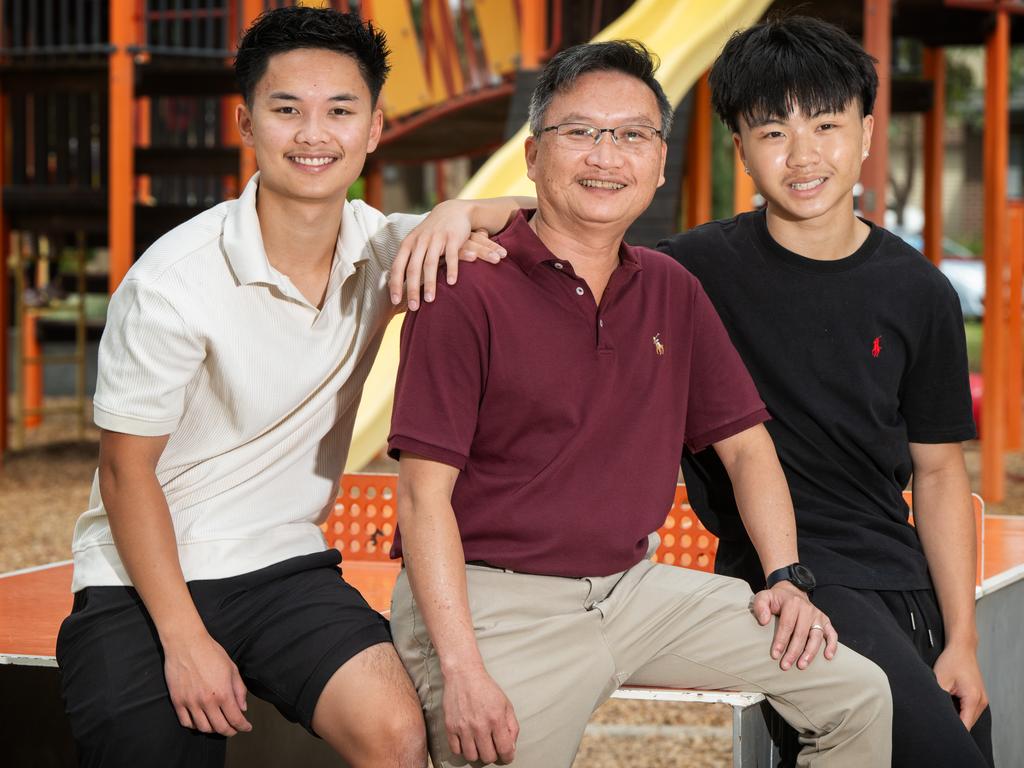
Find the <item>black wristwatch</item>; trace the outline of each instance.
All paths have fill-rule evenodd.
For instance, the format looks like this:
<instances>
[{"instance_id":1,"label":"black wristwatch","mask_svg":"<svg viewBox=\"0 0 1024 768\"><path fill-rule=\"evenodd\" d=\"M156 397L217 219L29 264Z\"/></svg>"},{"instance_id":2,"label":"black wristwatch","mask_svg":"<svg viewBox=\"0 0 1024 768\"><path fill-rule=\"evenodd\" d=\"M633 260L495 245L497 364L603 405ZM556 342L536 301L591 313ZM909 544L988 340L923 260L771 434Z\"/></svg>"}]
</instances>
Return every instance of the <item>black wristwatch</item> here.
<instances>
[{"instance_id":1,"label":"black wristwatch","mask_svg":"<svg viewBox=\"0 0 1024 768\"><path fill-rule=\"evenodd\" d=\"M770 588L782 581L789 581L799 589L805 592L811 592L816 586L815 577L809 568L799 563L793 564L780 568L770 573L766 578L766 587Z\"/></svg>"}]
</instances>

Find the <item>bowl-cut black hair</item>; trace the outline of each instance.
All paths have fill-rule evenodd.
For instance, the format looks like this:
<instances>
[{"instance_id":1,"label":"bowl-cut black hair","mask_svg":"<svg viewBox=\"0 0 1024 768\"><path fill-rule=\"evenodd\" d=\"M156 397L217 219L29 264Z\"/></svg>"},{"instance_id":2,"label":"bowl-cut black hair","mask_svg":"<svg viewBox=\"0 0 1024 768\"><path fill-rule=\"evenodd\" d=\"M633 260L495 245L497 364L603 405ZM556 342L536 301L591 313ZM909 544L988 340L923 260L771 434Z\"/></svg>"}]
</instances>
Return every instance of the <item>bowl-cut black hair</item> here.
<instances>
[{"instance_id":1,"label":"bowl-cut black hair","mask_svg":"<svg viewBox=\"0 0 1024 768\"><path fill-rule=\"evenodd\" d=\"M731 37L714 63L709 76L713 107L725 124L734 132L738 132L741 117L750 125L757 125L771 119L786 118L795 106L805 115L843 111L855 100L864 116L872 113L878 86L875 60L845 31L827 22L807 16L790 15L771 18L761 23L736 33Z\"/></svg>"}]
</instances>

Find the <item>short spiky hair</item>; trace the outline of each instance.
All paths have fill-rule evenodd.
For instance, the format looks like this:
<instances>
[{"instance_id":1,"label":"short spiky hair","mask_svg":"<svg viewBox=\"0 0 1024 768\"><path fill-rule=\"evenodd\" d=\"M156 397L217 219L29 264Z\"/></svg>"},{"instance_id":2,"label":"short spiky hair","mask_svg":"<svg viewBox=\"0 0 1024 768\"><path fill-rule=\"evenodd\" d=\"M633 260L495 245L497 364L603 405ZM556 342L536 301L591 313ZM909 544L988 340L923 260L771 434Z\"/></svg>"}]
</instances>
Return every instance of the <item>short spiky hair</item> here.
<instances>
[{"instance_id":1,"label":"short spiky hair","mask_svg":"<svg viewBox=\"0 0 1024 768\"><path fill-rule=\"evenodd\" d=\"M596 71L610 71L621 72L639 79L653 91L660 111L662 139L666 139L671 129L673 110L661 86L653 75L660 62L642 43L634 40L615 40L607 42L579 44L561 51L548 62L540 73L529 106L530 131L537 137L543 129L544 115L555 95L570 88L581 75Z\"/></svg>"},{"instance_id":2,"label":"short spiky hair","mask_svg":"<svg viewBox=\"0 0 1024 768\"><path fill-rule=\"evenodd\" d=\"M384 33L368 22L364 23L356 14L338 12L330 9L293 6L267 11L260 15L246 31L239 45L235 60L235 75L244 100L250 105L255 87L266 71L269 60L274 55L300 49L323 49L350 56L355 60L368 87L375 105L390 69L388 61L389 51Z\"/></svg>"},{"instance_id":3,"label":"short spiky hair","mask_svg":"<svg viewBox=\"0 0 1024 768\"><path fill-rule=\"evenodd\" d=\"M852 101L857 101L864 116L872 113L878 85L875 60L845 31L822 20L804 16L794 15L770 19L733 35L713 65L709 77L713 106L718 115L733 132L738 132L741 117L752 126L768 119L786 117L796 104L806 116L824 112L843 112Z\"/></svg>"}]
</instances>

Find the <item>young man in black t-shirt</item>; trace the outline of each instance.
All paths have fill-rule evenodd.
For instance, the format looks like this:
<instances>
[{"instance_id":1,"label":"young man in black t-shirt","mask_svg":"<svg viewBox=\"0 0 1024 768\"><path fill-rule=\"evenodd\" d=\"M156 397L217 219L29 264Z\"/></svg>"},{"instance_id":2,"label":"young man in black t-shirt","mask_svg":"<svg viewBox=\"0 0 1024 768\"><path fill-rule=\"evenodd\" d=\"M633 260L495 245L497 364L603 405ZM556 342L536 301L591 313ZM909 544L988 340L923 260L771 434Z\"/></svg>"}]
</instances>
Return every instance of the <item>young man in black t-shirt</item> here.
<instances>
[{"instance_id":1,"label":"young man in black t-shirt","mask_svg":"<svg viewBox=\"0 0 1024 768\"><path fill-rule=\"evenodd\" d=\"M842 641L879 664L889 676L894 702L894 766L991 766L991 719L977 659L974 604L975 536L969 488L960 442L974 436L963 326L957 298L948 281L916 251L889 232L856 217L852 191L870 146L877 79L872 59L842 30L815 19L794 16L761 24L732 37L709 75L716 111L733 131L734 141L767 209L704 225L660 245L700 279L752 375L774 420L767 424L789 482L796 511L800 559L817 580L811 600L829 615ZM692 507L721 540L715 570L747 579L756 591L766 583L739 517L728 478L713 450L684 455L683 468ZM913 476L915 526L911 526L901 492ZM811 586L806 571L799 569L769 575Z\"/></svg>"}]
</instances>

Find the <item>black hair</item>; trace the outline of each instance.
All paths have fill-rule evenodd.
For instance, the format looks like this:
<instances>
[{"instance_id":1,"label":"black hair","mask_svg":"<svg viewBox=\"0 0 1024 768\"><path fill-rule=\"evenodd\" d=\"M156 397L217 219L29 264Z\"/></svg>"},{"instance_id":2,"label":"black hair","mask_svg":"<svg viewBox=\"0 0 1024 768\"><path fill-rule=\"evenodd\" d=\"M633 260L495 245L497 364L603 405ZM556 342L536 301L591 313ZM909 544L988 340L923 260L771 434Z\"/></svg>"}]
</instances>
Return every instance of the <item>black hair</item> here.
<instances>
[{"instance_id":1,"label":"black hair","mask_svg":"<svg viewBox=\"0 0 1024 768\"><path fill-rule=\"evenodd\" d=\"M250 105L255 86L265 73L270 59L274 55L300 49L323 49L350 56L355 60L368 87L375 106L390 69L388 58L390 53L384 32L376 28L369 22L363 22L357 14L337 12L331 9L291 6L267 11L260 15L246 31L239 44L234 64L236 80L245 102Z\"/></svg>"},{"instance_id":2,"label":"black hair","mask_svg":"<svg viewBox=\"0 0 1024 768\"><path fill-rule=\"evenodd\" d=\"M872 113L878 85L875 61L846 31L819 19L797 15L772 18L733 35L712 66L709 81L714 109L725 124L734 132L738 132L741 117L752 126L769 119L786 118L795 104L805 115L844 111L852 101L857 101L864 116Z\"/></svg>"},{"instance_id":3,"label":"black hair","mask_svg":"<svg viewBox=\"0 0 1024 768\"><path fill-rule=\"evenodd\" d=\"M614 40L608 42L580 44L566 49L555 55L541 71L531 98L529 109L530 130L535 136L540 134L545 113L555 95L570 88L579 77L590 72L601 71L621 72L639 79L652 90L656 98L661 117L661 134L663 139L667 137L671 129L673 110L660 84L653 76L661 61L641 43L634 40Z\"/></svg>"}]
</instances>

